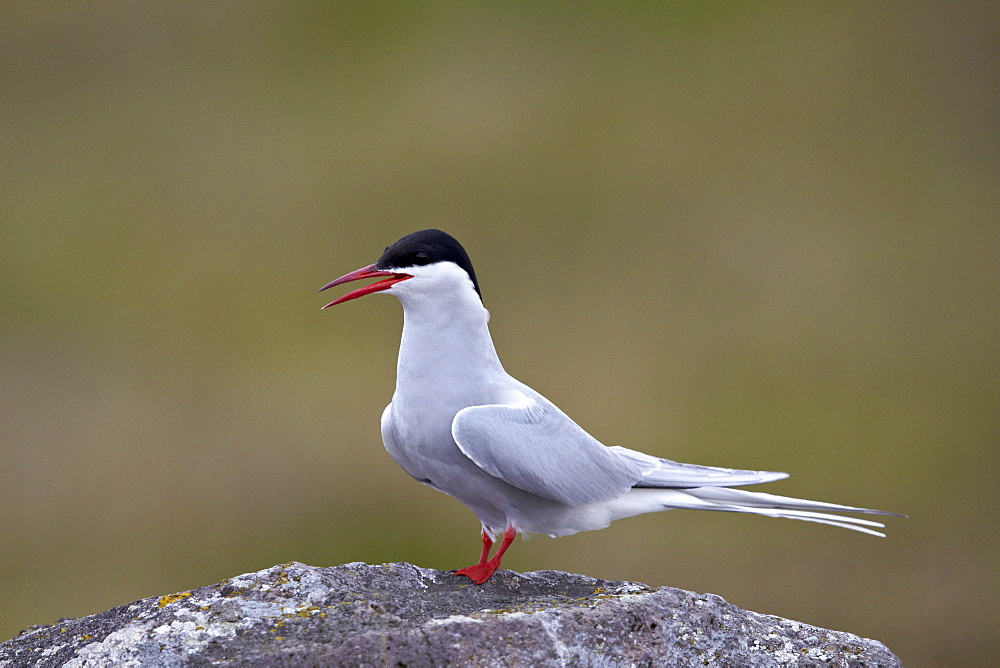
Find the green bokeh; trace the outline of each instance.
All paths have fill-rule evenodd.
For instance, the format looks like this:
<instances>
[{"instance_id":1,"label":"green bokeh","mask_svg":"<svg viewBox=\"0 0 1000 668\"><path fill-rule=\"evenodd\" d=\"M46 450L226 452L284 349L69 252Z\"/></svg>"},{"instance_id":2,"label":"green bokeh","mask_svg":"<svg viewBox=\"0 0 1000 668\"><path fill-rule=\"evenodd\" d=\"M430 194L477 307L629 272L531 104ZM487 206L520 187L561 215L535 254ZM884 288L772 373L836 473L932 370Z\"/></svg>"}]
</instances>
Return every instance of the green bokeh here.
<instances>
[{"instance_id":1,"label":"green bokeh","mask_svg":"<svg viewBox=\"0 0 1000 668\"><path fill-rule=\"evenodd\" d=\"M600 439L683 461L793 473L767 491L909 513L881 540L819 526L721 514L678 512L624 520L601 532L515 544L504 564L519 571L552 568L718 593L738 605L884 640L909 665L982 665L996 658L1000 405L1000 139L996 85L1000 67L1000 11L995 3L930 4L418 3L5 3L0 17L0 638L62 616L86 615L142 597L192 588L292 559L318 565L405 560L437 569L465 566L478 556L478 522L461 504L412 482L381 449L377 420L392 391L401 310L392 298L375 297L320 313L316 287L375 259L384 245L415 229L440 226L463 241L476 263L500 356L510 372L553 399Z\"/></svg>"}]
</instances>

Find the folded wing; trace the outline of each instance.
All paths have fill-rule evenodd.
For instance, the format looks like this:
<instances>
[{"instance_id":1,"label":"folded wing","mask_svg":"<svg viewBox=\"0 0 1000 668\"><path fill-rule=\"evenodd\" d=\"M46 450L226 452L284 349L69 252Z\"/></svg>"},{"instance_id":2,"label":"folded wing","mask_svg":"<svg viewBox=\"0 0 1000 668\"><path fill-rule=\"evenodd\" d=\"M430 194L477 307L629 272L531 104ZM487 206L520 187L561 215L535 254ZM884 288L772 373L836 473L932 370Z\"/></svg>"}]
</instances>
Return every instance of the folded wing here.
<instances>
[{"instance_id":1,"label":"folded wing","mask_svg":"<svg viewBox=\"0 0 1000 668\"><path fill-rule=\"evenodd\" d=\"M467 407L458 412L452 423L452 434L461 451L483 470L515 487L549 499L572 505L600 502L619 497L642 480L642 465L633 458L625 457L597 441L554 405L525 396L524 400L515 404L496 404Z\"/></svg>"},{"instance_id":2,"label":"folded wing","mask_svg":"<svg viewBox=\"0 0 1000 668\"><path fill-rule=\"evenodd\" d=\"M619 446L613 446L608 448L622 458L639 467L643 478L633 486L638 487L669 488L689 488L705 486L726 487L756 484L788 478L788 473L765 471L743 470L680 463L655 457Z\"/></svg>"}]
</instances>

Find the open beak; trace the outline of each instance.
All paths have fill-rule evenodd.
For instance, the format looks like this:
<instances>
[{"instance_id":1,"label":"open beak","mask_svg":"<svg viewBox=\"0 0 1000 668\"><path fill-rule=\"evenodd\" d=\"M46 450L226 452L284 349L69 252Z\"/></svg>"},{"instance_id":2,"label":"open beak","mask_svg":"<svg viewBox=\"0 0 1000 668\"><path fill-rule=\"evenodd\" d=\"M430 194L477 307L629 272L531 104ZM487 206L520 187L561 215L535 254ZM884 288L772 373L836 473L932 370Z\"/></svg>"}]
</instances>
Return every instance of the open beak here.
<instances>
[{"instance_id":1,"label":"open beak","mask_svg":"<svg viewBox=\"0 0 1000 668\"><path fill-rule=\"evenodd\" d=\"M373 264L344 275L322 287L319 292L344 283L359 280L380 277L390 277L355 290L344 295L322 307L323 309L376 292L386 290L401 281L412 278L411 274L377 270Z\"/></svg>"}]
</instances>

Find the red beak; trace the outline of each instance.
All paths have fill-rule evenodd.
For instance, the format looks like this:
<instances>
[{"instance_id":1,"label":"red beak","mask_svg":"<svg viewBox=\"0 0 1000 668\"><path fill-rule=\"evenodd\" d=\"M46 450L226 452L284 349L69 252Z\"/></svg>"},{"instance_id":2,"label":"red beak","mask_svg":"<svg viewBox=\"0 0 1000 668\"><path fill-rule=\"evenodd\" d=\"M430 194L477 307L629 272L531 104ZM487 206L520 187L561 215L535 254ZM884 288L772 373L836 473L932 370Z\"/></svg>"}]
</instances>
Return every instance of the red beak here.
<instances>
[{"instance_id":1,"label":"red beak","mask_svg":"<svg viewBox=\"0 0 1000 668\"><path fill-rule=\"evenodd\" d=\"M376 292L386 290L401 281L412 278L411 274L377 270L374 264L351 272L329 283L320 289L320 292L329 288L352 281L385 276L390 278L373 283L348 293L322 307L322 309Z\"/></svg>"}]
</instances>

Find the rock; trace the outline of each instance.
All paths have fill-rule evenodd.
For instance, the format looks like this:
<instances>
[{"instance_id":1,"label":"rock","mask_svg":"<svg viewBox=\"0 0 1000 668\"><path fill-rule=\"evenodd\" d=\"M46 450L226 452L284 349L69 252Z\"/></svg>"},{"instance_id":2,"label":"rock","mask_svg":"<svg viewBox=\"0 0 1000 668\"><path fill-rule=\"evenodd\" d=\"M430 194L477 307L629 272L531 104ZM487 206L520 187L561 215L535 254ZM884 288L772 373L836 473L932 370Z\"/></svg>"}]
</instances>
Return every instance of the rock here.
<instances>
[{"instance_id":1,"label":"rock","mask_svg":"<svg viewBox=\"0 0 1000 668\"><path fill-rule=\"evenodd\" d=\"M655 590L640 584L607 581L555 571L524 573L500 571L486 584L478 587L448 573L401 563L373 566L358 562L324 569L291 562L190 591L137 601L91 616L30 628L0 646L0 666L208 665L218 663L265 666L333 665L558 665L589 666L658 665L762 666L806 664L897 666L901 663L881 642L739 609L717 596L664 587Z\"/></svg>"}]
</instances>

